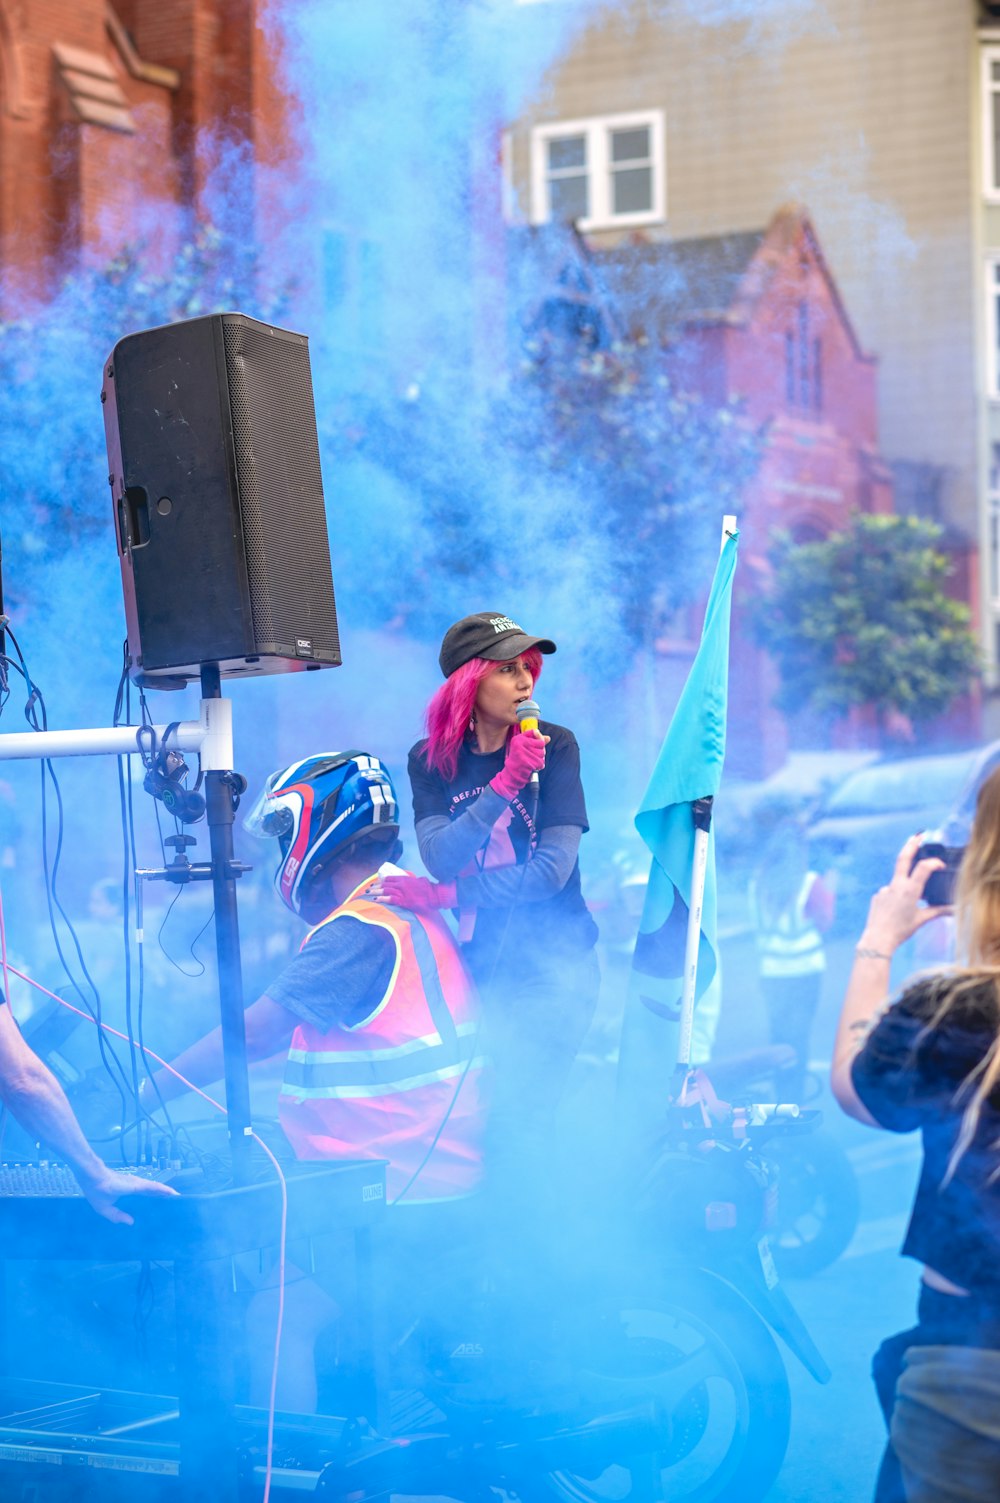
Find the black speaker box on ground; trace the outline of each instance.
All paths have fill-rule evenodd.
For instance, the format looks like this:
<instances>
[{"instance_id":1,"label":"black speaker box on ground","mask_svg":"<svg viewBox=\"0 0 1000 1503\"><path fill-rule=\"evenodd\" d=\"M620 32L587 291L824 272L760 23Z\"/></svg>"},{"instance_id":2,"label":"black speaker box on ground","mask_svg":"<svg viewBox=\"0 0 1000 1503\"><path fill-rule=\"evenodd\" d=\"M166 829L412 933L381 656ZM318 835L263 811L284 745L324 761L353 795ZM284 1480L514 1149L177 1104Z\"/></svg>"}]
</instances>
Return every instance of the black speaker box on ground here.
<instances>
[{"instance_id":1,"label":"black speaker box on ground","mask_svg":"<svg viewBox=\"0 0 1000 1503\"><path fill-rule=\"evenodd\" d=\"M123 337L105 364L102 397L126 613L131 678L161 688L181 686L212 662L228 677L336 666L341 662L323 495L307 338L233 312L194 319Z\"/></svg>"}]
</instances>

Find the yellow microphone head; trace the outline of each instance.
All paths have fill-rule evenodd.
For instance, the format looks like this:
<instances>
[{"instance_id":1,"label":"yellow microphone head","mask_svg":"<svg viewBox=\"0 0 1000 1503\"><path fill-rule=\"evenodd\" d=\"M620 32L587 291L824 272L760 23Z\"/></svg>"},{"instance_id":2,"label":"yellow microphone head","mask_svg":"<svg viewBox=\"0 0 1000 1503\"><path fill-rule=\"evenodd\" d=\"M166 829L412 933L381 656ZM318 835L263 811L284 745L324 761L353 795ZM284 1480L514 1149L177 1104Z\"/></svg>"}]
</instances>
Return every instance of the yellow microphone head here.
<instances>
[{"instance_id":1,"label":"yellow microphone head","mask_svg":"<svg viewBox=\"0 0 1000 1503\"><path fill-rule=\"evenodd\" d=\"M540 713L539 706L533 700L527 699L517 706L516 714L520 730L522 731L539 730Z\"/></svg>"}]
</instances>

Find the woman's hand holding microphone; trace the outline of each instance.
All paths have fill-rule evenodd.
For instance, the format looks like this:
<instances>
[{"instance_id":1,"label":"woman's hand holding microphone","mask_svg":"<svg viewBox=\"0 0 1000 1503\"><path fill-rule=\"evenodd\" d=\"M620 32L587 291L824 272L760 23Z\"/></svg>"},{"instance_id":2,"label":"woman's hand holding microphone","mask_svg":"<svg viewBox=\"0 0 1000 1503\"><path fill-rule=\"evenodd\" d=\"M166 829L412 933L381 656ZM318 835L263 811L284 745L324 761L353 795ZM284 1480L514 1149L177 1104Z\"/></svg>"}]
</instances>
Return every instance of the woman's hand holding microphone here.
<instances>
[{"instance_id":1,"label":"woman's hand holding microphone","mask_svg":"<svg viewBox=\"0 0 1000 1503\"><path fill-rule=\"evenodd\" d=\"M508 802L529 782L533 774L540 771L545 766L545 749L550 738L541 734L538 730L523 730L520 734L513 737L508 744L504 765L490 781L489 786Z\"/></svg>"},{"instance_id":2,"label":"woman's hand holding microphone","mask_svg":"<svg viewBox=\"0 0 1000 1503\"><path fill-rule=\"evenodd\" d=\"M435 883L425 878L406 875L386 875L368 890L368 894L376 901L402 907L414 912L429 912L458 906L455 882ZM508 802L544 767L546 746L550 738L531 728L515 736L509 742L503 767L490 781L489 786Z\"/></svg>"}]
</instances>

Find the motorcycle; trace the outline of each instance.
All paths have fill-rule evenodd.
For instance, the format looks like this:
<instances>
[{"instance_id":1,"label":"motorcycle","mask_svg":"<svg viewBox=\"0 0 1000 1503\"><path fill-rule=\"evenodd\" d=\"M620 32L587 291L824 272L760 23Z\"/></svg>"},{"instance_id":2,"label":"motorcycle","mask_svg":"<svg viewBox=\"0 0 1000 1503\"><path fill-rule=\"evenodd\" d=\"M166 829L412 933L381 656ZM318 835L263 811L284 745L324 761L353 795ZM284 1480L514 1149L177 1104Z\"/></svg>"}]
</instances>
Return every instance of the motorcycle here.
<instances>
[{"instance_id":1,"label":"motorcycle","mask_svg":"<svg viewBox=\"0 0 1000 1503\"><path fill-rule=\"evenodd\" d=\"M860 1196L856 1175L844 1148L821 1124L819 1113L803 1113L801 1128L770 1137L764 1155L776 1171L780 1189L769 1238L775 1262L783 1278L811 1277L838 1259L853 1239L860 1217ZM785 1044L757 1049L728 1059L713 1060L705 1067L715 1088L730 1101L739 1104L774 1094L774 1079L791 1061L794 1052ZM807 1102L819 1096L819 1081L807 1073L805 1097Z\"/></svg>"},{"instance_id":2,"label":"motorcycle","mask_svg":"<svg viewBox=\"0 0 1000 1503\"><path fill-rule=\"evenodd\" d=\"M774 1483L786 1451L790 1422L790 1391L776 1336L822 1384L831 1374L783 1290L767 1241L776 1202L776 1176L765 1154L773 1142L814 1125L770 1108L729 1108L718 1102L714 1116L692 1106L672 1109L656 1147L638 1175L611 1164L599 1188L592 1163L581 1181L567 1183L551 1208L559 1236L544 1239L548 1260L531 1250L514 1274L486 1250L456 1247L436 1265L433 1279L391 1344L393 1420L366 1463L363 1444L345 1471L343 1458L330 1463L317 1490L323 1497L371 1499L387 1492L449 1496L470 1503L494 1503L497 1487L533 1503L759 1503ZM343 1414L345 1394L321 1390L321 1406Z\"/></svg>"}]
</instances>

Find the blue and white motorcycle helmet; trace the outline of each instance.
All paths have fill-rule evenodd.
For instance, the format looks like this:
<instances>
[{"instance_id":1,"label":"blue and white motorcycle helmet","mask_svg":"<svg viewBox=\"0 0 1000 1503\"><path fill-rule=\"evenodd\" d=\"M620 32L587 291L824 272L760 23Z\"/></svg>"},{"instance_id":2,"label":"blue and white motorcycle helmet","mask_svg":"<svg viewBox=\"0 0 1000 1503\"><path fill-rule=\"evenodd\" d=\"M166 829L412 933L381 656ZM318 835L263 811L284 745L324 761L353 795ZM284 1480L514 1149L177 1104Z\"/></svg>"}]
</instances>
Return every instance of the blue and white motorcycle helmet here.
<instances>
[{"instance_id":1,"label":"blue and white motorcycle helmet","mask_svg":"<svg viewBox=\"0 0 1000 1503\"><path fill-rule=\"evenodd\" d=\"M366 834L384 831L388 843L399 831L398 803L391 778L380 760L358 750L313 755L271 775L244 821L245 830L256 837L278 840L282 856L274 878L275 889L288 908L298 915L310 884L337 854Z\"/></svg>"}]
</instances>

